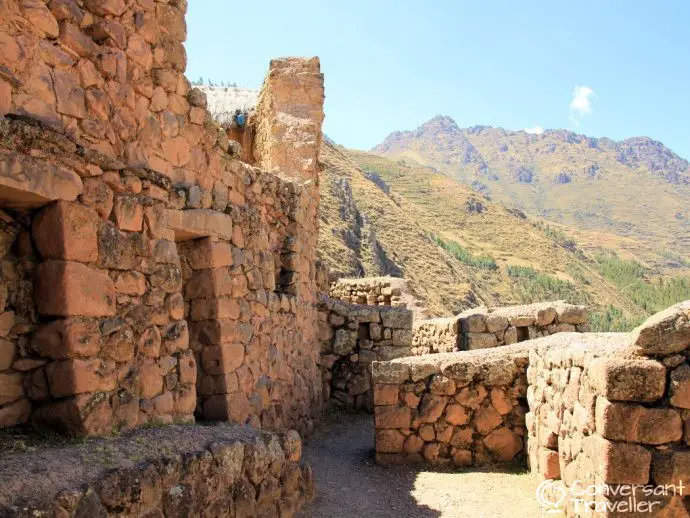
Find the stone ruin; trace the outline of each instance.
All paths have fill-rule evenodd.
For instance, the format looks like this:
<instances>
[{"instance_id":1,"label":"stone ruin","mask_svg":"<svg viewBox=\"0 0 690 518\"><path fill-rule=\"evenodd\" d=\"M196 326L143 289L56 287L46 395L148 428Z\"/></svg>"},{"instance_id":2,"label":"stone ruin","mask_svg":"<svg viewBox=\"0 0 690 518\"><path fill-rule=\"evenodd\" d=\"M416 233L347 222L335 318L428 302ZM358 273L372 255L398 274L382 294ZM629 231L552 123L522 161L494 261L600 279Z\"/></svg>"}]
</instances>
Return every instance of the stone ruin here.
<instances>
[{"instance_id":1,"label":"stone ruin","mask_svg":"<svg viewBox=\"0 0 690 518\"><path fill-rule=\"evenodd\" d=\"M580 480L619 484L666 483L690 475L690 345L689 302L673 307L629 334L588 334L586 308L559 302L507 308L473 309L451 318L423 320L423 311L402 279L330 280L316 257L320 143L324 93L318 58L272 60L254 114L242 132L223 130L209 115L204 94L185 79L186 0L4 0L0 6L0 429L24 424L81 437L131 432L117 440L114 469L102 472L83 465L80 447L65 447L54 468L73 465L76 471L46 483L38 475L20 481L13 475L16 464L36 466L51 458L27 453L1 463L0 506L2 516L55 515L64 516L221 515L231 508L236 516L291 516L314 496L314 475L301 459L300 434L309 434L324 404L373 411L378 463L417 463L451 468L527 462L532 471L567 487ZM204 419L251 426L191 426ZM681 509L683 502L678 498L663 501L666 510Z\"/></svg>"},{"instance_id":2,"label":"stone ruin","mask_svg":"<svg viewBox=\"0 0 690 518\"><path fill-rule=\"evenodd\" d=\"M285 59L272 61L257 110L253 144L254 166L232 156L228 138L208 116L205 97L184 78L185 2L113 1L4 1L0 25L2 112L0 127L0 204L3 224L1 390L0 424L7 426L27 421L79 435L105 434L153 422L190 422L194 415L268 428L309 430L321 400L316 329L315 239L318 202L318 153L323 115L323 82L318 60Z\"/></svg>"},{"instance_id":3,"label":"stone ruin","mask_svg":"<svg viewBox=\"0 0 690 518\"><path fill-rule=\"evenodd\" d=\"M680 489L690 478L690 300L656 314L631 333L563 333L491 349L426 355L373 363L374 403L377 461L383 464L418 463L436 467L494 466L498 464L527 465L539 478L555 481L549 490L558 491L550 502L565 498L561 508L569 516L628 516L614 511L617 503L627 505L630 493L613 491L624 486L640 501L645 501L652 516L686 516L690 505L687 490ZM608 486L610 493L600 492L585 502L577 497L577 488ZM667 493L648 496L649 487L673 487Z\"/></svg>"},{"instance_id":4,"label":"stone ruin","mask_svg":"<svg viewBox=\"0 0 690 518\"><path fill-rule=\"evenodd\" d=\"M237 147L207 113L205 96L185 79L186 0L8 0L0 3L0 184L0 428L24 423L77 436L117 434L151 424L189 423L195 420L223 420L267 430L309 432L322 404L316 300L317 294L316 250L319 162L324 91L318 59L279 58L270 64L252 125L251 164L240 160ZM286 517L313 493L313 482L305 471L283 476L284 458L299 461L299 447L281 455L272 438L242 438L246 466L259 463L258 474L246 473L259 507L284 508ZM99 492L95 500L109 512L139 515L133 502L109 502L106 493ZM95 505L89 491L66 502L51 503L72 512L81 505ZM180 466L179 481L188 476L203 487L205 476L193 464ZM158 469L153 485L159 489L176 481ZM221 476L243 464L241 455L221 465ZM129 467L118 475L125 486L137 478ZM288 503L287 487L305 496ZM155 498L145 505L158 510L163 504Z\"/></svg>"}]
</instances>

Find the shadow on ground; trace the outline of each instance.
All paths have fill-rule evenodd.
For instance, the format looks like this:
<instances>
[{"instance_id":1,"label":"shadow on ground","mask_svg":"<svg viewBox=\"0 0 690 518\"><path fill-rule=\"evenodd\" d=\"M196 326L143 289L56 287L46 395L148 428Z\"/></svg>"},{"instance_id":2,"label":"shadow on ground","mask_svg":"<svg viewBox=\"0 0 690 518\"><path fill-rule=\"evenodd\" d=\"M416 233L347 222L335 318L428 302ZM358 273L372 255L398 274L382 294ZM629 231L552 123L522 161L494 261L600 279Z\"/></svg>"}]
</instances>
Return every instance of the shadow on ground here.
<instances>
[{"instance_id":1,"label":"shadow on ground","mask_svg":"<svg viewBox=\"0 0 690 518\"><path fill-rule=\"evenodd\" d=\"M317 490L317 499L299 514L299 518L322 518L357 517L380 518L398 517L433 518L441 517L441 513L426 506L420 506L411 494L419 471L415 468L399 466L392 468L378 467L374 462L374 442L373 419L371 415L330 413L323 419L312 436L305 441L303 458L312 464L316 478Z\"/></svg>"},{"instance_id":2,"label":"shadow on ground","mask_svg":"<svg viewBox=\"0 0 690 518\"><path fill-rule=\"evenodd\" d=\"M376 466L373 459L374 441L373 416L363 414L344 414L332 413L321 420L314 434L305 440L303 458L312 464L316 478L317 494L316 500L301 511L298 518L338 518L345 517L390 518L457 518L506 517L532 518L542 515L534 497L536 484L529 474L524 472L496 471L435 472L422 467L399 466L387 467Z\"/></svg>"}]
</instances>

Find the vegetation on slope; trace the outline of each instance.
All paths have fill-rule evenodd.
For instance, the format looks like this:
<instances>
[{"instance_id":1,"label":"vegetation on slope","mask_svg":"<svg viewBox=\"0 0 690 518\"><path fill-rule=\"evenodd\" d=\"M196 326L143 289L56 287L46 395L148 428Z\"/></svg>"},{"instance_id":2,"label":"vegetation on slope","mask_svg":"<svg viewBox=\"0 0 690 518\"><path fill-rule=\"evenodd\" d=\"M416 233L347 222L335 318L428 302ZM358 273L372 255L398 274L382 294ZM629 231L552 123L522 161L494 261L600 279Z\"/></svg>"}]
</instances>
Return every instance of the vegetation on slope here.
<instances>
[{"instance_id":1,"label":"vegetation on slope","mask_svg":"<svg viewBox=\"0 0 690 518\"><path fill-rule=\"evenodd\" d=\"M427 304L430 316L449 315L480 304L495 306L551 299L565 299L573 302L594 301L604 308L609 304L622 309L626 315L641 316L642 310L602 276L594 262L585 258L580 250L560 230L548 228L518 211L507 209L453 180L430 169L392 161L382 157L326 145L322 154L325 169L321 184L322 200L321 255L330 267L346 275L364 276L384 273L376 254L382 254L410 281L418 296ZM376 247L367 246L374 240Z\"/></svg>"}]
</instances>

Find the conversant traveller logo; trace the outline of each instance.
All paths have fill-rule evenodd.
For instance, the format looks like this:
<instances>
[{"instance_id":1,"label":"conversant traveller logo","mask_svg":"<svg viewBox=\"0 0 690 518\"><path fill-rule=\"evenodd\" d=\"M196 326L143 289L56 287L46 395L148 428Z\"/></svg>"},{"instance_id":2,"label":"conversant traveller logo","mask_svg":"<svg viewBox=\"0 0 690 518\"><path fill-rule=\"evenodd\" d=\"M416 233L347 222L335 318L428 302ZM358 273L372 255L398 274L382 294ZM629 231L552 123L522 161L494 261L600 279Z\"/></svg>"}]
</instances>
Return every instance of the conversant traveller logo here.
<instances>
[{"instance_id":1,"label":"conversant traveller logo","mask_svg":"<svg viewBox=\"0 0 690 518\"><path fill-rule=\"evenodd\" d=\"M548 514L554 514L565 515L566 503L576 514L601 513L637 514L652 513L659 511L667 500L674 496L684 496L688 494L688 488L681 479L675 484L654 485L648 484L586 484L576 479L568 488L562 480L556 480L546 479L539 484L536 491L536 499L543 510Z\"/></svg>"}]
</instances>

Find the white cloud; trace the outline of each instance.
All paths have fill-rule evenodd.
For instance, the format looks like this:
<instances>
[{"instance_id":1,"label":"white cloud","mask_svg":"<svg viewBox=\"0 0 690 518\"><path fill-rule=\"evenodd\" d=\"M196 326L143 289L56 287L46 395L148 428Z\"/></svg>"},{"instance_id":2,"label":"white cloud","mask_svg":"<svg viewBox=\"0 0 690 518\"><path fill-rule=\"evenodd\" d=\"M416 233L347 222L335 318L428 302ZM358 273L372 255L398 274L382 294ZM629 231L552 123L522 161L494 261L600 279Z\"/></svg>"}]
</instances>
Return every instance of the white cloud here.
<instances>
[{"instance_id":1,"label":"white cloud","mask_svg":"<svg viewBox=\"0 0 690 518\"><path fill-rule=\"evenodd\" d=\"M525 128L524 131L529 134L534 134L539 135L543 133L545 129L540 126L536 126L532 128Z\"/></svg>"},{"instance_id":2,"label":"white cloud","mask_svg":"<svg viewBox=\"0 0 690 518\"><path fill-rule=\"evenodd\" d=\"M569 120L579 127L579 118L592 113L591 98L596 95L591 87L578 85L573 90L573 96L569 106L570 113Z\"/></svg>"}]
</instances>

